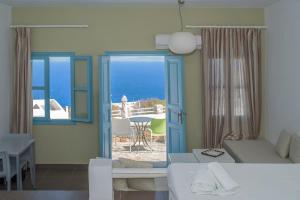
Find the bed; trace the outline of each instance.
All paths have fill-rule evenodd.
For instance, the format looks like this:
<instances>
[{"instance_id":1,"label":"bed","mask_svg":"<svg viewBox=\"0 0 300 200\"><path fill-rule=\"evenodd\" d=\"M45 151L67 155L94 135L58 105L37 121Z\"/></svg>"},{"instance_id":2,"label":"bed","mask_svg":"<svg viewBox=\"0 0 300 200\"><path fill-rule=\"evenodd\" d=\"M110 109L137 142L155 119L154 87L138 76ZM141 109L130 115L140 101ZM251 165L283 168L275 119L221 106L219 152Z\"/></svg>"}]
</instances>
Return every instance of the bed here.
<instances>
[{"instance_id":1,"label":"bed","mask_svg":"<svg viewBox=\"0 0 300 200\"><path fill-rule=\"evenodd\" d=\"M237 193L233 195L227 196L196 195L190 191L190 186L198 169L202 167L206 167L206 164L197 164L176 163L169 165L168 172L168 178L169 196L170 200L280 200L284 199L293 200L300 200L300 164L221 164L230 175L240 186Z\"/></svg>"}]
</instances>

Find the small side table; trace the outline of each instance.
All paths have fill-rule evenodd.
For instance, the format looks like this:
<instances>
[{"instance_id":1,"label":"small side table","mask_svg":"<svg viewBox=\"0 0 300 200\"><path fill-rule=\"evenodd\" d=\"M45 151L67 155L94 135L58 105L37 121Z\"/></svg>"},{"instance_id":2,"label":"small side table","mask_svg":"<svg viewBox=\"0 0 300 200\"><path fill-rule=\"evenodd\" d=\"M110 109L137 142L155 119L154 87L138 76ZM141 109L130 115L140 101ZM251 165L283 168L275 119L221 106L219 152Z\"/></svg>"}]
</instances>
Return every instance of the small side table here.
<instances>
[{"instance_id":1,"label":"small side table","mask_svg":"<svg viewBox=\"0 0 300 200\"><path fill-rule=\"evenodd\" d=\"M169 153L168 156L168 160L170 164L173 163L198 163L198 161L195 157L193 153Z\"/></svg>"},{"instance_id":2,"label":"small side table","mask_svg":"<svg viewBox=\"0 0 300 200\"><path fill-rule=\"evenodd\" d=\"M150 145L149 145L146 137L145 132L152 119L153 118L147 117L133 117L129 118L129 120L134 123L135 128L136 132L136 140L134 142L133 146L136 146L137 142L138 144L138 151L139 151L141 143L142 142L144 146L144 147L148 147L151 151L152 149Z\"/></svg>"},{"instance_id":3,"label":"small side table","mask_svg":"<svg viewBox=\"0 0 300 200\"><path fill-rule=\"evenodd\" d=\"M203 150L204 151L208 149L193 149L192 151L194 155L200 164L201 163L217 162L222 163L235 163L235 161L225 149L218 149L226 153L220 156L215 158L213 157L207 156L202 154Z\"/></svg>"}]
</instances>

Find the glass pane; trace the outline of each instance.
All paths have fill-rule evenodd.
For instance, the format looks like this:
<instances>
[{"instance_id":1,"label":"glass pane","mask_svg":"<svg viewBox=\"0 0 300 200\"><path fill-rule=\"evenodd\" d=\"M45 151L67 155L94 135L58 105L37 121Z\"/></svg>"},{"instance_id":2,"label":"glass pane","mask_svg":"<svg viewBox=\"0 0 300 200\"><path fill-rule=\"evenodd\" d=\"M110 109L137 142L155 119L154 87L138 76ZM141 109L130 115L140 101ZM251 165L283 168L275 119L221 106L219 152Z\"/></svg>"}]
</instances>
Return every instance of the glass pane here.
<instances>
[{"instance_id":1,"label":"glass pane","mask_svg":"<svg viewBox=\"0 0 300 200\"><path fill-rule=\"evenodd\" d=\"M40 117L45 117L45 92L42 90L34 90L32 91L33 101L33 117L37 117L42 118Z\"/></svg>"},{"instance_id":2,"label":"glass pane","mask_svg":"<svg viewBox=\"0 0 300 200\"><path fill-rule=\"evenodd\" d=\"M78 119L87 119L88 117L88 112L87 103L88 97L86 92L76 92L75 95L75 101L76 117Z\"/></svg>"},{"instance_id":3,"label":"glass pane","mask_svg":"<svg viewBox=\"0 0 300 200\"><path fill-rule=\"evenodd\" d=\"M88 64L86 60L77 60L74 62L75 70L75 87L86 87L87 85L87 70L88 72L87 68Z\"/></svg>"},{"instance_id":4,"label":"glass pane","mask_svg":"<svg viewBox=\"0 0 300 200\"><path fill-rule=\"evenodd\" d=\"M45 70L45 61L42 59L33 59L32 62L32 86L35 87L40 87L44 86L45 76L44 74Z\"/></svg>"},{"instance_id":5,"label":"glass pane","mask_svg":"<svg viewBox=\"0 0 300 200\"><path fill-rule=\"evenodd\" d=\"M70 57L50 57L49 59L50 83L50 103L49 101L50 109L50 119L71 119L71 66Z\"/></svg>"},{"instance_id":6,"label":"glass pane","mask_svg":"<svg viewBox=\"0 0 300 200\"><path fill-rule=\"evenodd\" d=\"M175 79L169 81L170 89L169 87L170 93L170 104L175 104L175 105L179 104L179 96L178 92L179 84L177 80L178 74L178 68L176 63L171 63L170 68L170 75L171 79ZM175 80L177 81L174 81Z\"/></svg>"}]
</instances>

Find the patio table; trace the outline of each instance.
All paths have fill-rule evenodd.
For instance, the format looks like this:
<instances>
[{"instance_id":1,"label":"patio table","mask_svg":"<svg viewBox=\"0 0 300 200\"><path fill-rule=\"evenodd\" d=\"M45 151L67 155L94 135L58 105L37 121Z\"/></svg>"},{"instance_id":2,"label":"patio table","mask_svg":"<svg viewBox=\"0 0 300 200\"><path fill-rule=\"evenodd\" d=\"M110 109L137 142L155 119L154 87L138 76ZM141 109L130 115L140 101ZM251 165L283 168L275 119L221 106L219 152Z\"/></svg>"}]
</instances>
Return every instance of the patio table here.
<instances>
[{"instance_id":1,"label":"patio table","mask_svg":"<svg viewBox=\"0 0 300 200\"><path fill-rule=\"evenodd\" d=\"M146 137L145 132L147 129L152 119L153 118L147 117L132 117L131 116L130 121L134 123L134 126L136 130L136 139L133 145L134 147L138 141L139 146L138 149L139 150L141 142L143 143L144 147L146 147L150 148L151 151L152 149L150 145L149 145Z\"/></svg>"}]
</instances>

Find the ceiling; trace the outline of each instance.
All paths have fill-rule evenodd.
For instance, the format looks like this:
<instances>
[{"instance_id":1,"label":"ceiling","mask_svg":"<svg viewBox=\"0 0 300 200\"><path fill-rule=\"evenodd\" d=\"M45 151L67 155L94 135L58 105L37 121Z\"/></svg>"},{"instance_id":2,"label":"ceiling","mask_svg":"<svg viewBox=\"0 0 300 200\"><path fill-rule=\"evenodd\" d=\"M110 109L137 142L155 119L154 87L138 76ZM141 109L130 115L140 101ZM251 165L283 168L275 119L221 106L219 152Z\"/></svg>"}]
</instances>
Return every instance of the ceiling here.
<instances>
[{"instance_id":1,"label":"ceiling","mask_svg":"<svg viewBox=\"0 0 300 200\"><path fill-rule=\"evenodd\" d=\"M0 0L0 2L14 6L23 5L33 6L36 5L87 5L91 4L95 5L95 4L118 5L173 5L177 4L177 0ZM220 6L241 7L265 7L279 0L185 0L187 5L210 6Z\"/></svg>"}]
</instances>

